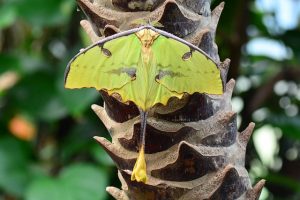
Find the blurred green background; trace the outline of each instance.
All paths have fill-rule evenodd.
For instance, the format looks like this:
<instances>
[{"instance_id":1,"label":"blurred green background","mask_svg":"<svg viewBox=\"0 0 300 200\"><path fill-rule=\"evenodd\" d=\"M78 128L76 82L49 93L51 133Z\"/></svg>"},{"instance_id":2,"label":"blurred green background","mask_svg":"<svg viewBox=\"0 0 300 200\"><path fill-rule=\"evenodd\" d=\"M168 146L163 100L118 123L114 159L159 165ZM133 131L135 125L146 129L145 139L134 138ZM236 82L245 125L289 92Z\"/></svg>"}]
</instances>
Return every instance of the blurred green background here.
<instances>
[{"instance_id":1,"label":"blurred green background","mask_svg":"<svg viewBox=\"0 0 300 200\"><path fill-rule=\"evenodd\" d=\"M77 9L75 0L0 0L0 200L24 199L29 200L53 200L57 199L72 200L99 200L112 199L105 191L105 187L109 185L120 186L117 176L117 171L107 154L97 144L91 136L99 135L109 138L107 131L90 108L92 103L103 104L96 90L64 90L63 85L63 74L68 61L82 48L89 44L89 40L79 25L79 21L85 17ZM236 79L235 93L232 101L234 110L238 112L239 129L243 130L252 120L256 123L256 129L248 146L246 165L254 184L261 178L268 180L260 199L300 199L300 118L299 114L300 94L300 27L299 23L300 11L300 0L228 0L220 20L217 35L217 42L222 61L228 57L232 60L229 77ZM216 0L212 2L214 7L221 2Z\"/></svg>"}]
</instances>

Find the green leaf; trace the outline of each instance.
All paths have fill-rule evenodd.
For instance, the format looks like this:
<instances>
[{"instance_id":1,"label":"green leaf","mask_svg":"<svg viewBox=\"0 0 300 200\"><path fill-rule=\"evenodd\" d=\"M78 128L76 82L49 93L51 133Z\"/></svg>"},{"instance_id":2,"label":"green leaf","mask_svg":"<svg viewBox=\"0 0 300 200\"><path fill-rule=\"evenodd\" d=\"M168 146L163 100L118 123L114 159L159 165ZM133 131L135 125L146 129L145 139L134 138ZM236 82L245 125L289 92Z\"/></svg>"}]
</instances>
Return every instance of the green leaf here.
<instances>
[{"instance_id":1,"label":"green leaf","mask_svg":"<svg viewBox=\"0 0 300 200\"><path fill-rule=\"evenodd\" d=\"M298 59L297 62L297 63L299 62L300 48L300 40L299 36L300 32L299 29L295 29L297 30L291 30L286 32L280 36L280 38L286 45L290 47L295 55L294 57Z\"/></svg>"},{"instance_id":2,"label":"green leaf","mask_svg":"<svg viewBox=\"0 0 300 200\"><path fill-rule=\"evenodd\" d=\"M45 177L37 180L32 183L29 188L26 194L26 200L85 200L94 200L105 199L106 195L105 188L108 183L108 177L106 173L100 168L87 164L76 164L71 166L64 169L60 174L58 178Z\"/></svg>"},{"instance_id":3,"label":"green leaf","mask_svg":"<svg viewBox=\"0 0 300 200\"><path fill-rule=\"evenodd\" d=\"M273 114L267 121L267 122L272 124L272 125L281 129L284 135L285 135L293 139L295 139L300 140L300 133L299 135L300 129L300 117L296 116L297 117L288 117L284 115L277 115Z\"/></svg>"},{"instance_id":4,"label":"green leaf","mask_svg":"<svg viewBox=\"0 0 300 200\"><path fill-rule=\"evenodd\" d=\"M85 164L77 164L63 170L60 177L62 182L65 184L66 188L71 190L72 192L73 199L84 200L94 200L103 199L106 195L105 187L107 186L108 182L108 176L101 168L97 168L91 165Z\"/></svg>"},{"instance_id":5,"label":"green leaf","mask_svg":"<svg viewBox=\"0 0 300 200\"><path fill-rule=\"evenodd\" d=\"M26 76L26 78L19 82L15 89L13 94L14 96L14 106L17 107L24 112L36 118L47 120L53 120L58 119L66 115L67 112L66 109L58 97L57 91L54 85L55 80L54 77L49 74L45 73L36 73L30 76Z\"/></svg>"},{"instance_id":6,"label":"green leaf","mask_svg":"<svg viewBox=\"0 0 300 200\"><path fill-rule=\"evenodd\" d=\"M104 126L99 125L99 120L98 120L92 110L90 110L85 113L85 116L80 118L80 123L76 124L74 124L69 132L68 131L69 134L65 136L62 140L60 140L61 144L63 144L61 148L61 157L63 161L63 162L67 162L71 159L79 155L84 155L93 156L94 152L93 154L92 148L97 147L98 151L101 148L92 137L98 134L102 135L105 134L107 135L107 131ZM106 152L102 152L105 154L99 156L101 157L105 156ZM89 117L90 114L93 117ZM104 163L99 162L103 165ZM99 155L98 153L97 156Z\"/></svg>"},{"instance_id":7,"label":"green leaf","mask_svg":"<svg viewBox=\"0 0 300 200\"><path fill-rule=\"evenodd\" d=\"M20 69L20 62L18 58L16 56L3 53L1 53L0 56L0 73L2 73L8 70L18 71L19 73Z\"/></svg>"},{"instance_id":8,"label":"green leaf","mask_svg":"<svg viewBox=\"0 0 300 200\"><path fill-rule=\"evenodd\" d=\"M15 7L13 7L9 5L5 5L0 7L0 29L3 29L11 25L15 22L16 18L16 12L14 8Z\"/></svg>"},{"instance_id":9,"label":"green leaf","mask_svg":"<svg viewBox=\"0 0 300 200\"><path fill-rule=\"evenodd\" d=\"M30 149L28 147L26 143L20 141L10 137L2 138L0 140L0 188L8 193L13 194L17 196L21 196L26 188L31 178L30 174L29 163L29 153Z\"/></svg>"},{"instance_id":10,"label":"green leaf","mask_svg":"<svg viewBox=\"0 0 300 200\"><path fill-rule=\"evenodd\" d=\"M64 90L60 92L60 96L61 100L64 105L68 110L68 111L74 115L80 115L84 110L89 109L92 103L96 101L96 99L100 97L100 95L95 89L77 90L72 90L62 89Z\"/></svg>"},{"instance_id":11,"label":"green leaf","mask_svg":"<svg viewBox=\"0 0 300 200\"><path fill-rule=\"evenodd\" d=\"M264 178L268 181L266 182L274 183L279 186L281 187L290 189L296 192L300 192L300 185L299 181L294 178L282 175L278 173L274 173L270 172L269 173L266 178L265 176Z\"/></svg>"},{"instance_id":12,"label":"green leaf","mask_svg":"<svg viewBox=\"0 0 300 200\"><path fill-rule=\"evenodd\" d=\"M37 0L28 0L24 1L24 0L19 2L18 7L18 13L20 17L21 17L31 24L33 24L36 26L48 26L61 25L67 22L68 18L69 17L71 12L75 5L75 1L67 0L43 0L45 1Z\"/></svg>"},{"instance_id":13,"label":"green leaf","mask_svg":"<svg viewBox=\"0 0 300 200\"><path fill-rule=\"evenodd\" d=\"M65 188L61 187L57 180L54 179L49 177L45 177L45 178L38 179L33 182L30 186L29 189L26 194L26 199L29 200L61 200L59 199L68 200L72 200L69 196L68 191L65 191Z\"/></svg>"}]
</instances>

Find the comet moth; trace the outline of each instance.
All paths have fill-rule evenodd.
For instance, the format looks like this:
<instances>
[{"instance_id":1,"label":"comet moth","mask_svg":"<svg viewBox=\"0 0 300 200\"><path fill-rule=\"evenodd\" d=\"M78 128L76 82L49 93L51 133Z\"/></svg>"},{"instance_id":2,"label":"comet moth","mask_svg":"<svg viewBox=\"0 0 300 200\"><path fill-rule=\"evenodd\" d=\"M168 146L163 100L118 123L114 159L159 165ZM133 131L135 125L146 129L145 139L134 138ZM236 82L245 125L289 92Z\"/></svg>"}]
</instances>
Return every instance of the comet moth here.
<instances>
[{"instance_id":1,"label":"comet moth","mask_svg":"<svg viewBox=\"0 0 300 200\"><path fill-rule=\"evenodd\" d=\"M150 25L146 25L138 28L116 34L106 38L88 47L75 56L69 63L66 69L65 76L65 87L70 89L79 88L94 88L105 91L110 95L116 93L120 96L123 103L132 102L139 108L141 117L141 132L139 144L139 154L132 172L131 180L147 183L147 174L145 156L145 140L147 113L151 108L157 104L161 104L166 105L169 99L172 97L182 98L185 93L192 94L197 92L202 93L219 95L223 93L223 86L220 71L217 65L207 54L197 47L167 32L157 29Z\"/></svg>"}]
</instances>

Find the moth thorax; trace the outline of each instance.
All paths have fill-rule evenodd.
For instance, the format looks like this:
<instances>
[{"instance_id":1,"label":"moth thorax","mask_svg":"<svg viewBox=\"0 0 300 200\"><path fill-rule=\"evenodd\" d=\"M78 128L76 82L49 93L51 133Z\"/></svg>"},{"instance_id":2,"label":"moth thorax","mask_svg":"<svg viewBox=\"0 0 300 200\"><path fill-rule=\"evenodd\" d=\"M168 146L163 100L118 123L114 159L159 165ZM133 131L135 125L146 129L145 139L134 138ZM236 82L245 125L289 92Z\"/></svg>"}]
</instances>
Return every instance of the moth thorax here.
<instances>
[{"instance_id":1,"label":"moth thorax","mask_svg":"<svg viewBox=\"0 0 300 200\"><path fill-rule=\"evenodd\" d=\"M158 33L150 29L145 29L138 31L136 34L139 39L141 42L143 47L146 48L150 48L154 41L159 35Z\"/></svg>"},{"instance_id":2,"label":"moth thorax","mask_svg":"<svg viewBox=\"0 0 300 200\"><path fill-rule=\"evenodd\" d=\"M150 29L143 29L137 32L136 31L136 35L139 39L142 45L141 54L142 52L143 62L146 64L148 64L152 56L152 52L151 47L153 43L155 40L159 35L158 33Z\"/></svg>"}]
</instances>

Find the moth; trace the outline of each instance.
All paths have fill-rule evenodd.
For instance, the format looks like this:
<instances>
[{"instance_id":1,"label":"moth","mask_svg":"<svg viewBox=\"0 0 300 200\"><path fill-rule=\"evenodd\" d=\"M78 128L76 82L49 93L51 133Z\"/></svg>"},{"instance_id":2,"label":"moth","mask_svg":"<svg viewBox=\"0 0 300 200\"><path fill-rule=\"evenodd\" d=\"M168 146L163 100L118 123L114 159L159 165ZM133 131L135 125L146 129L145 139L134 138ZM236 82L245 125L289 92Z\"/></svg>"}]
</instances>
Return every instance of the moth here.
<instances>
[{"instance_id":1,"label":"moth","mask_svg":"<svg viewBox=\"0 0 300 200\"><path fill-rule=\"evenodd\" d=\"M139 154L131 175L131 180L141 181L145 183L147 180L147 173L144 149L145 145L145 139L147 112L157 104L161 104L166 105L169 99L172 97L182 98L184 94L202 93L219 95L223 93L223 87L220 70L217 65L207 54L197 47L178 37L149 25L145 25L137 28L122 32L106 38L94 44L79 52L69 63L66 69L65 76L65 88L94 88L105 91L110 95L115 93L119 95L123 103L132 102L139 108L141 117L141 132L139 144Z\"/></svg>"}]
</instances>

